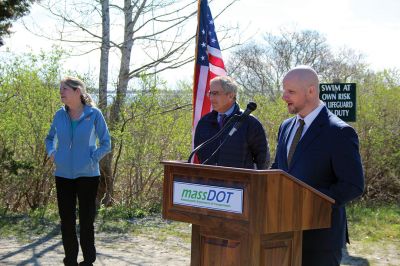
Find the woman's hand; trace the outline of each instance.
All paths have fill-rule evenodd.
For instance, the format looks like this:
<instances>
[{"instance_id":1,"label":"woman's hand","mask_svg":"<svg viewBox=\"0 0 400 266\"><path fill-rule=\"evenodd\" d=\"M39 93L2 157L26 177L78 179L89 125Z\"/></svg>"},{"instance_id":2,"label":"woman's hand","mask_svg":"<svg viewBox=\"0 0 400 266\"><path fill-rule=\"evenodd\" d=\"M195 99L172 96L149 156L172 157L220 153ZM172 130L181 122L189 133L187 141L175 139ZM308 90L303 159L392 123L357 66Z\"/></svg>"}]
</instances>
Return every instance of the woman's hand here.
<instances>
[{"instance_id":1,"label":"woman's hand","mask_svg":"<svg viewBox=\"0 0 400 266\"><path fill-rule=\"evenodd\" d=\"M50 156L49 158L52 163L54 162L54 151Z\"/></svg>"}]
</instances>

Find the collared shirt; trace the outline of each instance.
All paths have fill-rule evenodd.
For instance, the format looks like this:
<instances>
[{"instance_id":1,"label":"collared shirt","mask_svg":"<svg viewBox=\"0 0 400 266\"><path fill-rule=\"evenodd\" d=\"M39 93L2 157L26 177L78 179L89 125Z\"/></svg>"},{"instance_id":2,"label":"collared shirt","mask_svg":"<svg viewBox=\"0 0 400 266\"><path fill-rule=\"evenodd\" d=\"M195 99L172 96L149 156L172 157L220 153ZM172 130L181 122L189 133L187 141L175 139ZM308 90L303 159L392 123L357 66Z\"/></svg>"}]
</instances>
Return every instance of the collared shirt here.
<instances>
[{"instance_id":1,"label":"collared shirt","mask_svg":"<svg viewBox=\"0 0 400 266\"><path fill-rule=\"evenodd\" d=\"M221 117L221 116L225 114L227 118L228 117L231 115L235 108L235 104L233 104L226 112L222 113L218 113L218 117L217 120L218 118L218 123L220 123Z\"/></svg>"},{"instance_id":2,"label":"collared shirt","mask_svg":"<svg viewBox=\"0 0 400 266\"><path fill-rule=\"evenodd\" d=\"M304 120L305 124L303 129L301 137L303 137L306 132L312 123L318 115L324 106L324 104L321 100L320 102L317 108L316 108L305 117L303 118L298 114L297 114L296 118L296 122L290 133L290 135L287 144L287 155L288 155L290 148L292 142L296 131L300 124L299 121L299 119L303 119Z\"/></svg>"}]
</instances>

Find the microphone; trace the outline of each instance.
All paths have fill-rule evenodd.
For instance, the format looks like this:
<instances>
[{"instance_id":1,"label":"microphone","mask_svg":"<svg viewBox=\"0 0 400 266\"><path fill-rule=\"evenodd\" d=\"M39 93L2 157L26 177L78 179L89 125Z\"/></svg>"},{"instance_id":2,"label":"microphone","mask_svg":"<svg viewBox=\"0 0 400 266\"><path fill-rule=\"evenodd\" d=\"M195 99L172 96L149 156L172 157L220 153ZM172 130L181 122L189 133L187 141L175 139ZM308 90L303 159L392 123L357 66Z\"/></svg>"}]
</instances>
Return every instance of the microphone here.
<instances>
[{"instance_id":1,"label":"microphone","mask_svg":"<svg viewBox=\"0 0 400 266\"><path fill-rule=\"evenodd\" d=\"M242 124L243 122L250 114L252 112L257 109L257 104L254 102L249 102L245 111L240 115L238 120L235 124L231 130L228 134L230 136L232 136L238 129Z\"/></svg>"},{"instance_id":2,"label":"microphone","mask_svg":"<svg viewBox=\"0 0 400 266\"><path fill-rule=\"evenodd\" d=\"M191 163L191 160L195 153L199 150L206 146L220 136L226 131L226 129L230 127L233 122L237 121L240 117L239 115L234 115L229 119L216 135L213 136L209 139L205 141L199 145L193 150L189 156L188 161L188 163Z\"/></svg>"},{"instance_id":3,"label":"microphone","mask_svg":"<svg viewBox=\"0 0 400 266\"><path fill-rule=\"evenodd\" d=\"M220 144L215 150L202 164L206 164L220 149L225 143L238 129L242 124L245 119L249 116L252 111L256 110L257 106L257 104L253 102L249 102L245 111L239 116L238 117L237 121L234 125L230 132L226 136Z\"/></svg>"}]
</instances>

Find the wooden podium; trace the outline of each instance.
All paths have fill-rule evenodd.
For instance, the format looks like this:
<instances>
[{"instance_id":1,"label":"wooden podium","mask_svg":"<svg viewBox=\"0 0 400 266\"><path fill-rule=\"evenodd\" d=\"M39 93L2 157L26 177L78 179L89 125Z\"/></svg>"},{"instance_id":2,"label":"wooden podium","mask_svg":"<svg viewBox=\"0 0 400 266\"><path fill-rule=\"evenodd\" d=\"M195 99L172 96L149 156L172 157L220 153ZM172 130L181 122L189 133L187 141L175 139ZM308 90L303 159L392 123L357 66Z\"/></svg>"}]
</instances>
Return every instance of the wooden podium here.
<instances>
[{"instance_id":1,"label":"wooden podium","mask_svg":"<svg viewBox=\"0 0 400 266\"><path fill-rule=\"evenodd\" d=\"M163 218L192 224L191 265L240 265L244 266L257 265L269 265L273 266L290 265L301 265L302 230L324 228L330 227L332 199L292 176L280 170L254 170L215 166L209 166L171 161L163 161L164 168L163 203Z\"/></svg>"}]
</instances>

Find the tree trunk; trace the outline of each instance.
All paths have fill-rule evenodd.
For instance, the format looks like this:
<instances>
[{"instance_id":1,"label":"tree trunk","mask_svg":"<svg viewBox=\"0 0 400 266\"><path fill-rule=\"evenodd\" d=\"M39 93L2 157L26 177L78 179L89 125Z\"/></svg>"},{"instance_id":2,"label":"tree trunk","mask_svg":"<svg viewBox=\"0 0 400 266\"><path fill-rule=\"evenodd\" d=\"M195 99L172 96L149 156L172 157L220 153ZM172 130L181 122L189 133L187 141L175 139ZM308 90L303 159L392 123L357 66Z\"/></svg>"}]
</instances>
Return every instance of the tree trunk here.
<instances>
[{"instance_id":1,"label":"tree trunk","mask_svg":"<svg viewBox=\"0 0 400 266\"><path fill-rule=\"evenodd\" d=\"M110 43L110 23L109 4L109 0L104 0L100 3L102 3L102 36L101 53L100 62L99 85L99 107L105 114L107 106L107 94L108 72L109 57Z\"/></svg>"},{"instance_id":2,"label":"tree trunk","mask_svg":"<svg viewBox=\"0 0 400 266\"><path fill-rule=\"evenodd\" d=\"M126 96L129 79L130 61L133 42L133 33L132 12L133 7L130 0L124 0L124 14L125 18L124 35L124 42L121 48L121 62L116 93L116 97L111 108L109 123L110 130L113 130L118 124L120 116L121 108L123 106ZM102 203L106 205L106 206L111 205L114 180L112 172L112 156L114 149L114 141L112 141L112 152L103 159L104 171L104 179L102 179L99 185L99 196Z\"/></svg>"},{"instance_id":3,"label":"tree trunk","mask_svg":"<svg viewBox=\"0 0 400 266\"><path fill-rule=\"evenodd\" d=\"M107 206L113 205L112 204L113 189L113 185L112 162L113 152L111 152L108 154L101 160L100 165L101 173L96 202L97 207L99 207L101 203Z\"/></svg>"},{"instance_id":4,"label":"tree trunk","mask_svg":"<svg viewBox=\"0 0 400 266\"><path fill-rule=\"evenodd\" d=\"M108 121L111 122L108 118L107 111L107 102L108 68L109 59L110 41L110 25L109 4L109 0L101 0L102 6L102 36L101 53L100 62L99 85L99 107L102 111ZM102 204L108 206L112 204L113 186L112 161L113 148L110 153L103 158L100 163L101 174L96 203L98 207Z\"/></svg>"},{"instance_id":5,"label":"tree trunk","mask_svg":"<svg viewBox=\"0 0 400 266\"><path fill-rule=\"evenodd\" d=\"M125 101L128 84L130 77L129 78L130 66L131 54L133 43L133 29L134 23L132 23L132 11L133 7L130 0L124 0L124 15L125 19L124 32L124 40L123 44L121 48L121 61L119 74L118 78L118 82L115 100L111 109L110 120L114 123L118 123L121 109Z\"/></svg>"}]
</instances>

